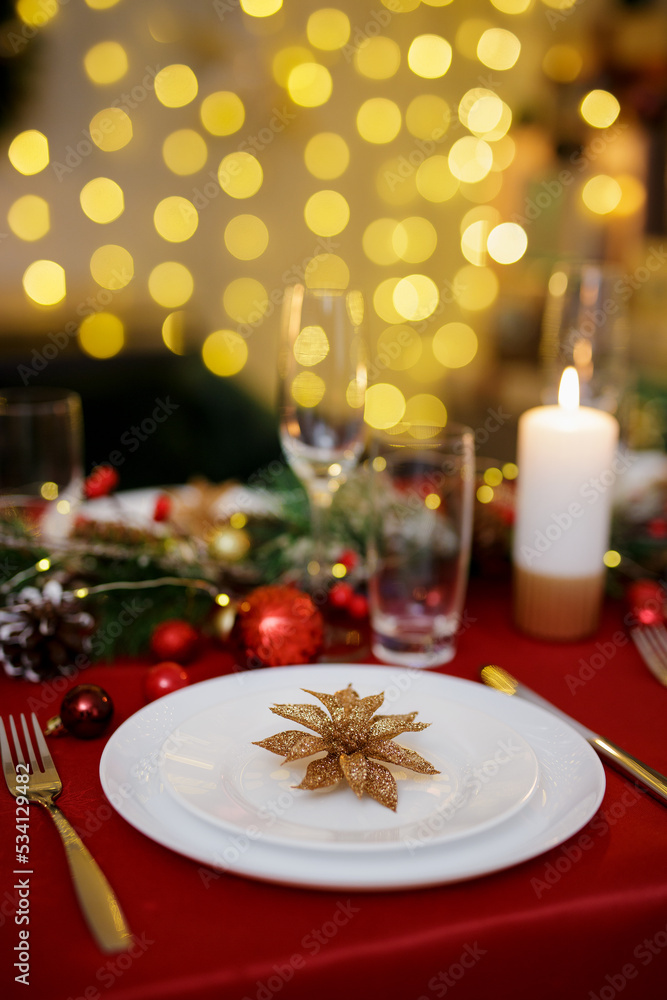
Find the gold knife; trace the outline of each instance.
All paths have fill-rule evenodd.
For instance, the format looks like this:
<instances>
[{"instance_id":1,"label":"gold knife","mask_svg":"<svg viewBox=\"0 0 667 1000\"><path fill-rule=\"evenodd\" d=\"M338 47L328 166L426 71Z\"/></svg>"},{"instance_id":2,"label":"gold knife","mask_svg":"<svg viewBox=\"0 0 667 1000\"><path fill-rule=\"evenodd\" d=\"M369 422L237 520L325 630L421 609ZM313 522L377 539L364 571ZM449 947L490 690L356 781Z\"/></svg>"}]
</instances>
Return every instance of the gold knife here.
<instances>
[{"instance_id":1,"label":"gold knife","mask_svg":"<svg viewBox=\"0 0 667 1000\"><path fill-rule=\"evenodd\" d=\"M619 771L647 789L662 805L667 805L667 777L642 762L617 745L578 722L518 681L504 669L496 665L486 665L481 670L481 679L488 685L508 695L516 695L558 716L583 736L602 758Z\"/></svg>"}]
</instances>

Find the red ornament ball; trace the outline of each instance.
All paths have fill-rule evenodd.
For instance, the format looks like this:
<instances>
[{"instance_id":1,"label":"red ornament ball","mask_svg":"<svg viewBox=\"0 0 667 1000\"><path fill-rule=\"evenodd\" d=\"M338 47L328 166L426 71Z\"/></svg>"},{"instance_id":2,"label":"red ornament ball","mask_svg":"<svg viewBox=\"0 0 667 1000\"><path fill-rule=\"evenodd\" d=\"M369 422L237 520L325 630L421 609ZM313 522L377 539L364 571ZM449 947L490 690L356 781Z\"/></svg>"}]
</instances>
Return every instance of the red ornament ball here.
<instances>
[{"instance_id":1,"label":"red ornament ball","mask_svg":"<svg viewBox=\"0 0 667 1000\"><path fill-rule=\"evenodd\" d=\"M148 670L144 680L144 696L147 701L151 702L164 695L171 693L188 685L190 680L188 673L179 663L171 662L164 662L155 665Z\"/></svg>"},{"instance_id":2,"label":"red ornament ball","mask_svg":"<svg viewBox=\"0 0 667 1000\"><path fill-rule=\"evenodd\" d=\"M151 650L158 659L174 661L180 664L186 664L192 659L196 652L199 641L199 634L188 622L178 619L169 619L156 626L151 636L150 645Z\"/></svg>"},{"instance_id":3,"label":"red ornament ball","mask_svg":"<svg viewBox=\"0 0 667 1000\"><path fill-rule=\"evenodd\" d=\"M97 685L91 684L82 684L74 687L63 698L60 710L60 720L65 729L71 734L80 739L92 739L102 734L110 723L114 709L113 703L106 691Z\"/></svg>"},{"instance_id":4,"label":"red ornament ball","mask_svg":"<svg viewBox=\"0 0 667 1000\"><path fill-rule=\"evenodd\" d=\"M240 603L230 638L238 647L247 668L292 665L313 662L324 647L324 626L322 616L309 595L292 586L270 585L258 588Z\"/></svg>"},{"instance_id":5,"label":"red ornament ball","mask_svg":"<svg viewBox=\"0 0 667 1000\"><path fill-rule=\"evenodd\" d=\"M632 613L642 625L656 625L664 623L666 616L666 600L667 596L663 587L659 582L646 579L640 579L630 584L627 590L627 597Z\"/></svg>"}]
</instances>

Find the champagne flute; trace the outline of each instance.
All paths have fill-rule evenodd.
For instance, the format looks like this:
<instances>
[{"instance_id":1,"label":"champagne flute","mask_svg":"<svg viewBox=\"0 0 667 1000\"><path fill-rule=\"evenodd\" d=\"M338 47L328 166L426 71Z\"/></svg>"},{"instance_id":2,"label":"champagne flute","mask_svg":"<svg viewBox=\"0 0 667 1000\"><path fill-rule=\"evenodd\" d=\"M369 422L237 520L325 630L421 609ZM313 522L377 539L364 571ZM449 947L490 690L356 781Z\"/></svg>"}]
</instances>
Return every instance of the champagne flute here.
<instances>
[{"instance_id":1,"label":"champagne flute","mask_svg":"<svg viewBox=\"0 0 667 1000\"><path fill-rule=\"evenodd\" d=\"M300 284L287 289L283 307L279 365L280 387L280 437L285 458L308 494L312 528L313 556L307 570L318 584L325 582L324 564L326 557L325 518L335 493L358 463L365 445L364 402L366 383L366 362L362 330L364 305L361 292L335 289L308 289Z\"/></svg>"},{"instance_id":2,"label":"champagne flute","mask_svg":"<svg viewBox=\"0 0 667 1000\"><path fill-rule=\"evenodd\" d=\"M570 365L577 370L582 404L617 414L627 377L627 330L626 286L619 268L610 262L587 261L580 263L563 263L556 265L550 277L543 319L540 350L544 377L543 403L555 403L563 370Z\"/></svg>"}]
</instances>

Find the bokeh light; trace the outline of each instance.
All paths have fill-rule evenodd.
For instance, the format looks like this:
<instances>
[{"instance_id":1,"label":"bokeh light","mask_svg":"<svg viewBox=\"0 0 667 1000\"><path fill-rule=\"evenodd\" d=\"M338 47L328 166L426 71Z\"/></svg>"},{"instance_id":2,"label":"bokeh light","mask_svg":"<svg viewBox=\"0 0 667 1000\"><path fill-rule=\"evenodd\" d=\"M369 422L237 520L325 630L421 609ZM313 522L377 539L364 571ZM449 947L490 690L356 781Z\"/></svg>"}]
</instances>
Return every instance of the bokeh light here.
<instances>
[{"instance_id":1,"label":"bokeh light","mask_svg":"<svg viewBox=\"0 0 667 1000\"><path fill-rule=\"evenodd\" d=\"M579 50L570 44L555 44L546 51L542 61L542 67L545 75L555 82L562 83L570 83L577 79L582 69L583 59Z\"/></svg>"},{"instance_id":2,"label":"bokeh light","mask_svg":"<svg viewBox=\"0 0 667 1000\"><path fill-rule=\"evenodd\" d=\"M269 298L265 288L258 280L248 277L236 278L228 284L223 293L223 306L228 315L239 324L258 325L269 306Z\"/></svg>"},{"instance_id":3,"label":"bokeh light","mask_svg":"<svg viewBox=\"0 0 667 1000\"><path fill-rule=\"evenodd\" d=\"M313 289L344 289L348 287L350 279L349 265L339 256L332 253L323 253L316 255L308 261L305 268L304 277L306 287Z\"/></svg>"},{"instance_id":4,"label":"bokeh light","mask_svg":"<svg viewBox=\"0 0 667 1000\"><path fill-rule=\"evenodd\" d=\"M613 211L620 203L622 195L622 188L616 179L606 174L598 174L588 180L582 189L582 200L586 207L596 215L606 215Z\"/></svg>"},{"instance_id":5,"label":"bokeh light","mask_svg":"<svg viewBox=\"0 0 667 1000\"><path fill-rule=\"evenodd\" d=\"M148 287L150 295L158 304L170 309L176 309L183 305L191 298L194 288L194 281L191 273L185 265L179 262L171 261L166 261L155 266L149 274Z\"/></svg>"},{"instance_id":6,"label":"bokeh light","mask_svg":"<svg viewBox=\"0 0 667 1000\"><path fill-rule=\"evenodd\" d=\"M349 205L343 195L333 190L323 190L314 193L307 201L304 210L304 218L309 229L319 235L326 237L336 235L342 231L347 226L350 215Z\"/></svg>"},{"instance_id":7,"label":"bokeh light","mask_svg":"<svg viewBox=\"0 0 667 1000\"><path fill-rule=\"evenodd\" d=\"M49 149L47 137L40 131L33 129L29 129L18 134L9 145L8 157L13 167L20 173L24 175L33 175L42 171L49 164Z\"/></svg>"},{"instance_id":8,"label":"bokeh light","mask_svg":"<svg viewBox=\"0 0 667 1000\"><path fill-rule=\"evenodd\" d=\"M427 219L416 215L405 219L398 223L393 233L392 240L393 247L398 257L402 260L409 263L418 263L427 259L434 253L437 245L437 231L434 225Z\"/></svg>"},{"instance_id":9,"label":"bokeh light","mask_svg":"<svg viewBox=\"0 0 667 1000\"><path fill-rule=\"evenodd\" d=\"M319 107L328 101L331 95L333 86L331 74L325 66L314 62L304 62L297 65L290 71L287 81L287 90L294 103L303 107Z\"/></svg>"},{"instance_id":10,"label":"bokeh light","mask_svg":"<svg viewBox=\"0 0 667 1000\"><path fill-rule=\"evenodd\" d=\"M371 364L397 371L407 370L413 367L419 360L422 354L422 339L413 327L405 324L398 324L386 328L379 336L377 342L377 349L374 356L371 360Z\"/></svg>"},{"instance_id":11,"label":"bokeh light","mask_svg":"<svg viewBox=\"0 0 667 1000\"><path fill-rule=\"evenodd\" d=\"M301 329L294 343L293 352L296 362L306 367L311 367L319 363L327 357L330 347L325 330L320 325L308 325Z\"/></svg>"},{"instance_id":12,"label":"bokeh light","mask_svg":"<svg viewBox=\"0 0 667 1000\"><path fill-rule=\"evenodd\" d=\"M452 282L455 298L461 308L468 311L482 311L491 306L498 296L499 288L499 281L494 271L487 267L477 267L471 264L463 267L455 274Z\"/></svg>"},{"instance_id":13,"label":"bokeh light","mask_svg":"<svg viewBox=\"0 0 667 1000\"><path fill-rule=\"evenodd\" d=\"M485 66L498 71L508 70L512 68L518 60L521 49L521 44L517 36L507 29L494 27L487 30L481 35L477 48L477 55L479 59Z\"/></svg>"},{"instance_id":14,"label":"bokeh light","mask_svg":"<svg viewBox=\"0 0 667 1000\"><path fill-rule=\"evenodd\" d=\"M40 305L49 306L56 305L64 299L66 294L66 283L64 267L54 261L42 259L35 261L28 266L24 272L22 282L26 295L34 302Z\"/></svg>"},{"instance_id":15,"label":"bokeh light","mask_svg":"<svg viewBox=\"0 0 667 1000\"><path fill-rule=\"evenodd\" d=\"M219 166L217 174L221 188L231 197L238 199L243 199L251 197L259 190L263 181L263 172L259 161L252 155L244 151L238 151L225 156Z\"/></svg>"},{"instance_id":16,"label":"bokeh light","mask_svg":"<svg viewBox=\"0 0 667 1000\"><path fill-rule=\"evenodd\" d=\"M155 77L154 83L156 98L165 106L171 108L180 108L190 103L196 98L198 91L198 83L196 75L190 67L184 64L172 64L159 70Z\"/></svg>"},{"instance_id":17,"label":"bokeh light","mask_svg":"<svg viewBox=\"0 0 667 1000\"><path fill-rule=\"evenodd\" d=\"M389 265L395 263L399 258L393 246L393 236L398 221L392 218L383 217L374 220L367 226L362 235L362 248L369 260L379 265Z\"/></svg>"},{"instance_id":18,"label":"bokeh light","mask_svg":"<svg viewBox=\"0 0 667 1000\"><path fill-rule=\"evenodd\" d=\"M132 121L125 111L116 107L110 107L97 112L90 121L89 128L91 139L100 150L107 152L116 151L124 147L131 141L133 134Z\"/></svg>"},{"instance_id":19,"label":"bokeh light","mask_svg":"<svg viewBox=\"0 0 667 1000\"><path fill-rule=\"evenodd\" d=\"M434 34L424 34L414 38L408 50L407 61L410 68L417 76L428 79L433 79L441 77L447 72L450 67L452 59L452 48L449 42L441 36Z\"/></svg>"},{"instance_id":20,"label":"bokeh light","mask_svg":"<svg viewBox=\"0 0 667 1000\"><path fill-rule=\"evenodd\" d=\"M84 70L89 79L96 85L103 86L117 82L125 76L128 70L128 58L125 49L119 42L109 40L98 43L90 48L84 55Z\"/></svg>"},{"instance_id":21,"label":"bokeh light","mask_svg":"<svg viewBox=\"0 0 667 1000\"><path fill-rule=\"evenodd\" d=\"M400 66L401 54L399 44L392 39L384 36L377 36L369 38L364 38L356 45L354 53L354 65L359 74L370 79L379 80L388 79L395 75Z\"/></svg>"},{"instance_id":22,"label":"bokeh light","mask_svg":"<svg viewBox=\"0 0 667 1000\"><path fill-rule=\"evenodd\" d=\"M411 134L419 138L439 141L444 136L449 126L451 117L449 105L442 97L432 94L422 94L412 99L407 108L405 114L406 127Z\"/></svg>"},{"instance_id":23,"label":"bokeh light","mask_svg":"<svg viewBox=\"0 0 667 1000\"><path fill-rule=\"evenodd\" d=\"M315 48L327 51L333 51L341 48L348 42L350 35L350 22L348 17L343 11L333 8L323 8L312 13L308 19L306 29L308 40Z\"/></svg>"},{"instance_id":24,"label":"bokeh light","mask_svg":"<svg viewBox=\"0 0 667 1000\"><path fill-rule=\"evenodd\" d=\"M112 290L116 290L126 287L134 276L134 260L129 251L123 247L115 244L107 244L97 248L93 253L90 260L90 269L93 279L102 287Z\"/></svg>"},{"instance_id":25,"label":"bokeh light","mask_svg":"<svg viewBox=\"0 0 667 1000\"><path fill-rule=\"evenodd\" d=\"M90 180L80 191L80 204L85 215L93 221L99 224L107 224L118 218L124 212L124 195L120 186L114 181L106 177L100 177Z\"/></svg>"},{"instance_id":26,"label":"bokeh light","mask_svg":"<svg viewBox=\"0 0 667 1000\"><path fill-rule=\"evenodd\" d=\"M397 104L388 98L375 97L367 99L359 108L356 119L357 130L364 140L374 144L382 144L390 142L398 135L401 127L401 111Z\"/></svg>"},{"instance_id":27,"label":"bokeh light","mask_svg":"<svg viewBox=\"0 0 667 1000\"><path fill-rule=\"evenodd\" d=\"M197 229L199 218L197 210L189 200L180 196L169 196L159 202L154 211L153 219L156 231L164 239L170 242L182 242L190 239Z\"/></svg>"},{"instance_id":28,"label":"bokeh light","mask_svg":"<svg viewBox=\"0 0 667 1000\"><path fill-rule=\"evenodd\" d=\"M218 376L229 377L235 375L242 370L246 363L248 356L248 348L245 340L236 331L222 329L210 333L206 338L202 346L202 359L207 369Z\"/></svg>"},{"instance_id":29,"label":"bokeh light","mask_svg":"<svg viewBox=\"0 0 667 1000\"><path fill-rule=\"evenodd\" d=\"M254 17L261 18L269 17L281 9L284 0L240 0L241 9L247 14Z\"/></svg>"},{"instance_id":30,"label":"bokeh light","mask_svg":"<svg viewBox=\"0 0 667 1000\"><path fill-rule=\"evenodd\" d=\"M421 321L431 315L438 306L439 294L437 286L432 279L422 274L413 274L398 280L392 296L394 305L397 311L402 318L412 321Z\"/></svg>"},{"instance_id":31,"label":"bokeh light","mask_svg":"<svg viewBox=\"0 0 667 1000\"><path fill-rule=\"evenodd\" d=\"M448 163L452 174L461 181L468 183L475 183L485 178L493 166L493 156L491 148L484 140L469 136L457 140L451 147L448 158Z\"/></svg>"},{"instance_id":32,"label":"bokeh light","mask_svg":"<svg viewBox=\"0 0 667 1000\"><path fill-rule=\"evenodd\" d=\"M452 321L440 327L434 335L432 342L432 350L435 357L445 368L456 369L466 366L472 361L478 351L478 339L476 333L469 325L459 321Z\"/></svg>"},{"instance_id":33,"label":"bokeh light","mask_svg":"<svg viewBox=\"0 0 667 1000\"><path fill-rule=\"evenodd\" d=\"M240 260L253 260L261 256L267 248L269 240L269 233L266 224L256 216L248 214L234 216L228 223L224 232L224 243L229 252L236 258Z\"/></svg>"},{"instance_id":34,"label":"bokeh light","mask_svg":"<svg viewBox=\"0 0 667 1000\"><path fill-rule=\"evenodd\" d=\"M82 318L78 332L78 343L82 350L90 356L99 359L107 359L119 353L123 348L125 341L125 328L121 318L109 312L99 312Z\"/></svg>"},{"instance_id":35,"label":"bokeh light","mask_svg":"<svg viewBox=\"0 0 667 1000\"><path fill-rule=\"evenodd\" d=\"M177 355L184 355L186 351L185 344L186 314L186 310L178 310L168 314L163 322L161 331L164 344L171 352Z\"/></svg>"},{"instance_id":36,"label":"bokeh light","mask_svg":"<svg viewBox=\"0 0 667 1000\"><path fill-rule=\"evenodd\" d=\"M326 390L326 384L323 378L313 372L307 371L303 371L296 375L291 384L290 389L292 397L298 406L305 408L312 408L318 405L324 397Z\"/></svg>"},{"instance_id":37,"label":"bokeh light","mask_svg":"<svg viewBox=\"0 0 667 1000\"><path fill-rule=\"evenodd\" d=\"M334 179L342 175L348 167L350 157L349 148L343 137L336 133L330 132L320 132L310 138L305 148L304 157L306 167L311 174L320 179Z\"/></svg>"},{"instance_id":38,"label":"bokeh light","mask_svg":"<svg viewBox=\"0 0 667 1000\"><path fill-rule=\"evenodd\" d=\"M459 179L453 175L449 166L448 157L437 154L426 159L420 164L416 172L415 179L416 188L421 196L430 202L439 203L449 200L457 193L460 185Z\"/></svg>"},{"instance_id":39,"label":"bokeh light","mask_svg":"<svg viewBox=\"0 0 667 1000\"><path fill-rule=\"evenodd\" d=\"M29 194L19 198L10 206L7 216L7 221L10 229L17 237L25 241L34 241L40 239L50 231L50 210L48 202L42 197Z\"/></svg>"},{"instance_id":40,"label":"bokeh light","mask_svg":"<svg viewBox=\"0 0 667 1000\"><path fill-rule=\"evenodd\" d=\"M580 105L580 113L584 121L591 126L600 129L608 128L617 118L620 112L620 104L616 97L608 91L597 89L589 92L583 99Z\"/></svg>"},{"instance_id":41,"label":"bokeh light","mask_svg":"<svg viewBox=\"0 0 667 1000\"><path fill-rule=\"evenodd\" d=\"M428 438L446 425L448 418L447 410L443 402L433 394L427 393L421 393L410 397L407 401L403 419L409 426L409 431L415 438Z\"/></svg>"},{"instance_id":42,"label":"bokeh light","mask_svg":"<svg viewBox=\"0 0 667 1000\"><path fill-rule=\"evenodd\" d=\"M205 139L193 129L186 128L177 130L166 136L162 148L162 155L166 166L173 173L180 176L192 175L202 169L208 159L208 149Z\"/></svg>"},{"instance_id":43,"label":"bokeh light","mask_svg":"<svg viewBox=\"0 0 667 1000\"><path fill-rule=\"evenodd\" d=\"M376 429L387 429L396 425L404 416L407 404L404 396L399 388L389 383L377 383L366 390L364 417L365 422L370 426Z\"/></svg>"},{"instance_id":44,"label":"bokeh light","mask_svg":"<svg viewBox=\"0 0 667 1000\"><path fill-rule=\"evenodd\" d=\"M233 134L241 128L245 119L245 108L242 101L236 93L228 91L217 91L206 96L200 106L200 119L205 129L212 135L221 136Z\"/></svg>"},{"instance_id":45,"label":"bokeh light","mask_svg":"<svg viewBox=\"0 0 667 1000\"><path fill-rule=\"evenodd\" d=\"M519 225L515 223L502 223L494 228L488 236L487 246L490 256L497 262L503 264L511 264L517 262L526 252L528 241L526 231Z\"/></svg>"}]
</instances>

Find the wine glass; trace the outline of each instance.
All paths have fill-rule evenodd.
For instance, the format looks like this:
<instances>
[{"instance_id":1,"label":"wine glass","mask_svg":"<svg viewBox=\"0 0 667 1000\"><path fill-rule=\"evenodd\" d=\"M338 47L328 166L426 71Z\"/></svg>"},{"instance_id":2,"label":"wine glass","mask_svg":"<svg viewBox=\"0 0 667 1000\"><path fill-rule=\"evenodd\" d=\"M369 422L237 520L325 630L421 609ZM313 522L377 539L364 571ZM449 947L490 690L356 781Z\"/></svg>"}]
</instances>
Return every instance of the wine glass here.
<instances>
[{"instance_id":1,"label":"wine glass","mask_svg":"<svg viewBox=\"0 0 667 1000\"><path fill-rule=\"evenodd\" d=\"M627 376L627 285L619 268L610 262L589 261L578 263L563 263L556 265L550 277L543 319L540 351L544 377L543 403L556 403L562 371L568 366L575 367L579 378L581 403L613 413L618 411Z\"/></svg>"},{"instance_id":2,"label":"wine glass","mask_svg":"<svg viewBox=\"0 0 667 1000\"><path fill-rule=\"evenodd\" d=\"M320 584L324 579L323 565L326 556L325 515L334 495L358 463L365 446L364 403L366 384L366 361L362 329L364 308L363 298L359 291L328 289L309 289L300 284L288 287L283 306L279 363L280 390L280 437L285 458L307 492L312 525L313 557L307 571Z\"/></svg>"},{"instance_id":3,"label":"wine glass","mask_svg":"<svg viewBox=\"0 0 667 1000\"><path fill-rule=\"evenodd\" d=\"M60 536L68 531L72 515L80 497L83 474L83 441L81 401L79 395L66 389L34 387L0 389L0 518L12 520L17 518L29 532Z\"/></svg>"}]
</instances>

